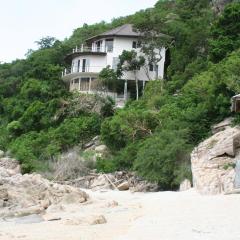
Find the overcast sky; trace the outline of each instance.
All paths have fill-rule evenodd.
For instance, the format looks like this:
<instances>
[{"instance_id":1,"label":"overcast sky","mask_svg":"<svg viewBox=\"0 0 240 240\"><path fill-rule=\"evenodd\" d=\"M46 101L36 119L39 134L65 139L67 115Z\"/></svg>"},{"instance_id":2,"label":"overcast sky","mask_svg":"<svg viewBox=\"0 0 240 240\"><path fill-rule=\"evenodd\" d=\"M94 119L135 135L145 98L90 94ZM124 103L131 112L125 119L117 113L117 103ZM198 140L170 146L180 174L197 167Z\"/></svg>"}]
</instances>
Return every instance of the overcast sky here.
<instances>
[{"instance_id":1,"label":"overcast sky","mask_svg":"<svg viewBox=\"0 0 240 240\"><path fill-rule=\"evenodd\" d=\"M114 17L125 16L134 13L139 10L149 7L153 7L157 0L0 0L0 62L9 62L18 58L23 58L28 49L36 49L36 45L34 42L45 36L53 36L60 40L70 36L73 30L83 25L83 23L92 24L104 20L108 22Z\"/></svg>"}]
</instances>

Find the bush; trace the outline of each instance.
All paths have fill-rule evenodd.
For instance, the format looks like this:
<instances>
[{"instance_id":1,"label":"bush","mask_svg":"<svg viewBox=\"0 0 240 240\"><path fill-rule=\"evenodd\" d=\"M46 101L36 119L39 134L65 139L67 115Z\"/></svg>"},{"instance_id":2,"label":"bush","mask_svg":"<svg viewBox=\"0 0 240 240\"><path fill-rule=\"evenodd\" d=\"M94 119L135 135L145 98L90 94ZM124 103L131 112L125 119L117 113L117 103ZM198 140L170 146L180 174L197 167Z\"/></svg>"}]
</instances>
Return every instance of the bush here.
<instances>
[{"instance_id":1,"label":"bush","mask_svg":"<svg viewBox=\"0 0 240 240\"><path fill-rule=\"evenodd\" d=\"M179 165L188 158L190 147L186 142L185 137L183 133L179 131L163 130L162 132L158 133L151 137L146 140L138 151L136 160L134 163L134 169L137 170L138 174L144 177L148 180L154 182L158 182L159 186L163 189L174 189L176 186L174 173L178 166Z\"/></svg>"},{"instance_id":2,"label":"bush","mask_svg":"<svg viewBox=\"0 0 240 240\"><path fill-rule=\"evenodd\" d=\"M37 160L37 158L33 151L34 147L38 147L36 146L34 146L34 139L36 135L35 133L30 133L32 134L24 135L13 142L11 143L10 148L11 152L17 159L20 162L23 173L28 173L34 171L39 170L39 163Z\"/></svg>"},{"instance_id":3,"label":"bush","mask_svg":"<svg viewBox=\"0 0 240 240\"><path fill-rule=\"evenodd\" d=\"M10 134L13 135L18 135L20 134L22 129L21 130L21 125L19 121L14 121L10 122L7 126L7 129Z\"/></svg>"},{"instance_id":4,"label":"bush","mask_svg":"<svg viewBox=\"0 0 240 240\"><path fill-rule=\"evenodd\" d=\"M142 142L140 141L138 142L136 142L128 144L125 148L121 149L119 152L115 153L115 155L113 158L113 160L117 169L120 170L127 170L132 169L134 162L136 159L137 154L141 147Z\"/></svg>"}]
</instances>

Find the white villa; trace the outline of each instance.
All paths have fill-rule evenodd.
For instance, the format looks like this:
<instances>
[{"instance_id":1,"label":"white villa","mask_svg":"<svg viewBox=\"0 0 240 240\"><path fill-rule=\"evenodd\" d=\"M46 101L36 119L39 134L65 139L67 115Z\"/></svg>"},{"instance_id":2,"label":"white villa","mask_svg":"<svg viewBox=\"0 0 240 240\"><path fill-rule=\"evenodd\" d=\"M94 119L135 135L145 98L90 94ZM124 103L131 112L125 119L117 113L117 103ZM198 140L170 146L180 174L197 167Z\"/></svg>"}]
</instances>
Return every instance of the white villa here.
<instances>
[{"instance_id":1,"label":"white villa","mask_svg":"<svg viewBox=\"0 0 240 240\"><path fill-rule=\"evenodd\" d=\"M140 41L142 34L133 30L133 26L130 24L126 24L119 27L90 38L86 40L86 46L83 45L79 48L77 47L65 58L72 63L70 69L65 69L62 75L64 81L68 82L70 87L70 91L76 90L85 93L96 93L108 95L113 97L118 105L124 104L124 103L130 96L129 88L130 82L135 83L135 77L136 77L141 84L143 89L145 85L145 82L157 79L158 78L163 78L164 73L165 57L166 53L165 48L161 48L161 59L155 67L150 63L146 72L146 68L137 70L136 75L132 72L125 72L120 81L123 81L123 87L122 92L118 93L109 91L105 92L101 92L96 88L98 76L102 69L106 68L108 66L115 70L117 69L117 65L119 61L119 56L125 50L129 51L134 50L139 54L144 54L140 52Z\"/></svg>"}]
</instances>

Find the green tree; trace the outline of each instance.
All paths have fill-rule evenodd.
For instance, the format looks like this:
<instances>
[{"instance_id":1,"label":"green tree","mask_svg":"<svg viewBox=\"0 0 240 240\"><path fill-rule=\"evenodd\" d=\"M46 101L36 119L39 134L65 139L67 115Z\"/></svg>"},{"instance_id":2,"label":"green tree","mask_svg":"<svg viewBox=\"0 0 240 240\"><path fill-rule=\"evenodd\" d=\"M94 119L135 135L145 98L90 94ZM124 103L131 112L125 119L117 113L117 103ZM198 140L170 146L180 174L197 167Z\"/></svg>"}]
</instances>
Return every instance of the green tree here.
<instances>
[{"instance_id":1,"label":"green tree","mask_svg":"<svg viewBox=\"0 0 240 240\"><path fill-rule=\"evenodd\" d=\"M57 40L53 37L48 36L43 38L42 38L38 41L34 42L39 46L39 49L51 48L54 44L56 41Z\"/></svg>"},{"instance_id":2,"label":"green tree","mask_svg":"<svg viewBox=\"0 0 240 240\"><path fill-rule=\"evenodd\" d=\"M140 68L144 66L145 62L145 58L143 56L139 56L136 51L132 50L133 51L128 51L124 50L122 54L119 57L119 62L117 72L117 76L120 78L123 74L125 72L133 72L134 74L135 81L136 85L136 100L140 99L139 98L139 88L138 84L137 71L141 69Z\"/></svg>"},{"instance_id":3,"label":"green tree","mask_svg":"<svg viewBox=\"0 0 240 240\"><path fill-rule=\"evenodd\" d=\"M240 41L239 37L240 33L240 2L236 1L226 6L221 16L217 19L212 28L212 37L209 42L210 42L210 54L211 58L214 62L218 62L221 60L234 50L235 50L240 47Z\"/></svg>"}]
</instances>

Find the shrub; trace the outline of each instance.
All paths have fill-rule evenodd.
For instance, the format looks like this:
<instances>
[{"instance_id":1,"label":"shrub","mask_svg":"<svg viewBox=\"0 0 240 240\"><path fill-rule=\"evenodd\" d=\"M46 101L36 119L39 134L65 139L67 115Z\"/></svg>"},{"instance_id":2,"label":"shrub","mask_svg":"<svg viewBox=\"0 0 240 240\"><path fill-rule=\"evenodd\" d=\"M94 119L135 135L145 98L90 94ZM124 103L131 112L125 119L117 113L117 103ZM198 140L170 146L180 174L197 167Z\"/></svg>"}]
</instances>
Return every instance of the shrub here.
<instances>
[{"instance_id":1,"label":"shrub","mask_svg":"<svg viewBox=\"0 0 240 240\"><path fill-rule=\"evenodd\" d=\"M7 129L10 134L13 135L18 136L21 132L22 131L21 127L21 123L18 121L14 121L10 122L7 126Z\"/></svg>"},{"instance_id":2,"label":"shrub","mask_svg":"<svg viewBox=\"0 0 240 240\"><path fill-rule=\"evenodd\" d=\"M125 170L132 169L134 162L136 159L137 154L141 147L142 142L140 141L138 142L136 142L128 144L126 147L117 152L113 158L113 160L117 169L120 170Z\"/></svg>"},{"instance_id":3,"label":"shrub","mask_svg":"<svg viewBox=\"0 0 240 240\"><path fill-rule=\"evenodd\" d=\"M23 172L23 173L27 173L38 170L39 166L37 159L33 151L33 147L34 141L33 143L34 137L37 135L34 133L30 133L32 134L24 135L16 140L10 144L10 149L12 153L17 159L21 164L21 168Z\"/></svg>"},{"instance_id":4,"label":"shrub","mask_svg":"<svg viewBox=\"0 0 240 240\"><path fill-rule=\"evenodd\" d=\"M186 159L189 152L190 148L185 139L184 133L179 131L163 130L162 132L158 133L151 137L146 140L138 151L136 160L134 163L134 169L137 170L138 174L144 177L150 181L157 182L162 189L172 189L176 187L174 180L174 172L177 168L180 163Z\"/></svg>"}]
</instances>

